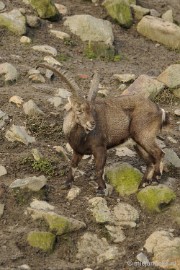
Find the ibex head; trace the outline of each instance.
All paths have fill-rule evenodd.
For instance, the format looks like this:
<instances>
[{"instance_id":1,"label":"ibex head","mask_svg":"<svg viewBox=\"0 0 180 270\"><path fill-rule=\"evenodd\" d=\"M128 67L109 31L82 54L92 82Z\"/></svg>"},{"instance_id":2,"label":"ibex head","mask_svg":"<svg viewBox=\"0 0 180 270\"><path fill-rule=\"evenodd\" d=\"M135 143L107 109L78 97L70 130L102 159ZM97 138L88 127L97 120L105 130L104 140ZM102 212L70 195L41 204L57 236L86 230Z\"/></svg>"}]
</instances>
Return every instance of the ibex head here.
<instances>
[{"instance_id":1,"label":"ibex head","mask_svg":"<svg viewBox=\"0 0 180 270\"><path fill-rule=\"evenodd\" d=\"M68 99L71 106L71 108L74 114L74 118L76 123L83 127L86 133L88 133L94 129L95 127L94 111L93 104L82 98L72 97L71 97Z\"/></svg>"},{"instance_id":2,"label":"ibex head","mask_svg":"<svg viewBox=\"0 0 180 270\"><path fill-rule=\"evenodd\" d=\"M88 133L94 129L95 128L94 109L94 101L96 97L98 89L99 83L99 76L97 71L95 72L88 95L87 99L83 98L81 94L81 90L74 80L72 78L67 71L62 70L62 68L58 66L53 66L46 64L39 64L39 67L44 67L53 71L58 74L61 78L63 78L70 87L72 91L72 96L68 99L69 103L69 110L72 110L74 117L75 123L80 124L78 125L82 126L86 133Z\"/></svg>"}]
</instances>

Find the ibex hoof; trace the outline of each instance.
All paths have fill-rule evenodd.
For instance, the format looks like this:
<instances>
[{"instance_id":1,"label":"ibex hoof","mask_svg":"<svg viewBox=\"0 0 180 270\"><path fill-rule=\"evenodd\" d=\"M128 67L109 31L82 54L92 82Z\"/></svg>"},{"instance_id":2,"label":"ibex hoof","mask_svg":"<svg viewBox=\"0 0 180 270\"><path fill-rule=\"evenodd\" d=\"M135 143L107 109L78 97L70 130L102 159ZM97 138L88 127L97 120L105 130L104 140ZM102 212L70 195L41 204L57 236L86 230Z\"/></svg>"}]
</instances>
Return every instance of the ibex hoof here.
<instances>
[{"instance_id":1,"label":"ibex hoof","mask_svg":"<svg viewBox=\"0 0 180 270\"><path fill-rule=\"evenodd\" d=\"M101 189L103 188L98 188L96 191L96 195L101 197L108 196L108 189L107 188Z\"/></svg>"},{"instance_id":2,"label":"ibex hoof","mask_svg":"<svg viewBox=\"0 0 180 270\"><path fill-rule=\"evenodd\" d=\"M63 190L67 190L71 188L72 187L72 183L68 182L64 182L61 186L62 191Z\"/></svg>"}]
</instances>

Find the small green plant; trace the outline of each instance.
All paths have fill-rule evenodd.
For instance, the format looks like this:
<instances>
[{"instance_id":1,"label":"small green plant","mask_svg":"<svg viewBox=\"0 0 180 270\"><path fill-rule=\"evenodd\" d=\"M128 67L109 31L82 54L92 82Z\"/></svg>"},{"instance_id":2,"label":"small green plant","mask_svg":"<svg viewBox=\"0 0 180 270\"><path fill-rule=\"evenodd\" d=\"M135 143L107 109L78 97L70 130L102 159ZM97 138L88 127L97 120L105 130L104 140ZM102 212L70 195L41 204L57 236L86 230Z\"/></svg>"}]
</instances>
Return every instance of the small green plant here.
<instances>
[{"instance_id":1,"label":"small green plant","mask_svg":"<svg viewBox=\"0 0 180 270\"><path fill-rule=\"evenodd\" d=\"M64 39L64 43L65 45L73 47L77 45L76 42L70 39Z\"/></svg>"},{"instance_id":2,"label":"small green plant","mask_svg":"<svg viewBox=\"0 0 180 270\"><path fill-rule=\"evenodd\" d=\"M92 43L89 41L87 46L85 47L84 54L88 59L96 59L97 57L96 53L94 51Z\"/></svg>"},{"instance_id":3,"label":"small green plant","mask_svg":"<svg viewBox=\"0 0 180 270\"><path fill-rule=\"evenodd\" d=\"M51 176L54 175L54 168L52 164L49 160L42 158L44 159L37 160L39 161L33 160L32 164L32 168L36 171L39 171L46 174L47 175Z\"/></svg>"},{"instance_id":4,"label":"small green plant","mask_svg":"<svg viewBox=\"0 0 180 270\"><path fill-rule=\"evenodd\" d=\"M118 54L114 56L114 62L119 62L122 58L123 57L119 54Z\"/></svg>"}]
</instances>

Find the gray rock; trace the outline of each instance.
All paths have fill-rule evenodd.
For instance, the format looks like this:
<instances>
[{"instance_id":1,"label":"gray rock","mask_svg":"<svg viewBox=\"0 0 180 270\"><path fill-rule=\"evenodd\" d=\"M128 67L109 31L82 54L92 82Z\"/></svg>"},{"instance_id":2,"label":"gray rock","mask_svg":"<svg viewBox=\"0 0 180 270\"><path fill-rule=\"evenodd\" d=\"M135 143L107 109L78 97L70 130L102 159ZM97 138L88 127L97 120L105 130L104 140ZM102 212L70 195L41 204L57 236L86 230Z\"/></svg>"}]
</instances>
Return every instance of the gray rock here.
<instances>
[{"instance_id":1,"label":"gray rock","mask_svg":"<svg viewBox=\"0 0 180 270\"><path fill-rule=\"evenodd\" d=\"M176 116L180 116L180 109L176 109L174 112L174 113Z\"/></svg>"},{"instance_id":2,"label":"gray rock","mask_svg":"<svg viewBox=\"0 0 180 270\"><path fill-rule=\"evenodd\" d=\"M37 148L33 148L31 151L32 154L35 161L39 161L44 158L43 157L43 156Z\"/></svg>"},{"instance_id":3,"label":"gray rock","mask_svg":"<svg viewBox=\"0 0 180 270\"><path fill-rule=\"evenodd\" d=\"M172 65L171 65L163 72L157 77L158 80L163 83L170 88L175 88L180 87L180 75L179 77L180 71L180 64L174 64Z\"/></svg>"},{"instance_id":4,"label":"gray rock","mask_svg":"<svg viewBox=\"0 0 180 270\"><path fill-rule=\"evenodd\" d=\"M0 177L7 174L7 171L5 167L1 165L0 166Z\"/></svg>"},{"instance_id":5,"label":"gray rock","mask_svg":"<svg viewBox=\"0 0 180 270\"><path fill-rule=\"evenodd\" d=\"M164 13L162 15L162 19L164 19L166 21L174 23L173 22L173 13L171 8L170 10L168 10Z\"/></svg>"},{"instance_id":6,"label":"gray rock","mask_svg":"<svg viewBox=\"0 0 180 270\"><path fill-rule=\"evenodd\" d=\"M55 96L57 96L65 99L71 96L72 95L71 92L68 91L68 90L61 88L57 89L57 90L55 94Z\"/></svg>"},{"instance_id":7,"label":"gray rock","mask_svg":"<svg viewBox=\"0 0 180 270\"><path fill-rule=\"evenodd\" d=\"M114 208L114 210L115 224L123 226L127 226L134 227L136 226L136 223L139 219L139 214L137 210L132 206L130 204L124 203L118 203Z\"/></svg>"},{"instance_id":8,"label":"gray rock","mask_svg":"<svg viewBox=\"0 0 180 270\"><path fill-rule=\"evenodd\" d=\"M10 31L17 35L22 35L26 33L26 20L24 16L22 14L18 9L15 9L9 12L5 12L0 14L0 27L5 27Z\"/></svg>"},{"instance_id":9,"label":"gray rock","mask_svg":"<svg viewBox=\"0 0 180 270\"><path fill-rule=\"evenodd\" d=\"M112 45L114 40L114 37L111 24L109 21L96 18L90 15L75 15L73 16L69 16L64 23L64 25L69 27L71 32L76 35L80 37L82 41L92 41L99 42L97 41L103 42L108 45Z\"/></svg>"},{"instance_id":10,"label":"gray rock","mask_svg":"<svg viewBox=\"0 0 180 270\"><path fill-rule=\"evenodd\" d=\"M31 269L29 265L25 264L18 266L18 269L25 270L30 270Z\"/></svg>"},{"instance_id":11,"label":"gray rock","mask_svg":"<svg viewBox=\"0 0 180 270\"><path fill-rule=\"evenodd\" d=\"M43 187L46 185L47 181L46 177L42 175L38 177L36 177L36 176L24 178L25 179L16 179L12 184L11 182L10 188L22 188L20 189L24 188L27 188L33 191L38 191Z\"/></svg>"},{"instance_id":12,"label":"gray rock","mask_svg":"<svg viewBox=\"0 0 180 270\"><path fill-rule=\"evenodd\" d=\"M1 218L4 212L4 204L1 204L0 202L0 218Z\"/></svg>"},{"instance_id":13,"label":"gray rock","mask_svg":"<svg viewBox=\"0 0 180 270\"><path fill-rule=\"evenodd\" d=\"M135 157L136 156L136 152L133 151L128 148L129 147L123 146L119 146L115 148L116 150L116 155L120 157L124 156Z\"/></svg>"},{"instance_id":14,"label":"gray rock","mask_svg":"<svg viewBox=\"0 0 180 270\"><path fill-rule=\"evenodd\" d=\"M29 37L25 36L23 36L20 38L20 42L24 44L30 44L32 41Z\"/></svg>"},{"instance_id":15,"label":"gray rock","mask_svg":"<svg viewBox=\"0 0 180 270\"><path fill-rule=\"evenodd\" d=\"M138 260L139 261L144 265L148 265L149 263L149 261L146 255L145 254L141 252L142 253L139 253L136 257Z\"/></svg>"},{"instance_id":16,"label":"gray rock","mask_svg":"<svg viewBox=\"0 0 180 270\"><path fill-rule=\"evenodd\" d=\"M121 226L105 225L105 227L108 231L109 235L110 233L111 238L114 243L119 243L123 242L126 238L126 237L123 231Z\"/></svg>"},{"instance_id":17,"label":"gray rock","mask_svg":"<svg viewBox=\"0 0 180 270\"><path fill-rule=\"evenodd\" d=\"M84 222L71 218L61 215L56 214L55 212L49 211L37 210L32 208L28 208L27 210L27 214L28 212L34 220L41 219L46 221L49 226L49 229L54 232L56 232L56 235L61 235L67 233L68 233L79 230L85 228L86 228L86 224Z\"/></svg>"},{"instance_id":18,"label":"gray rock","mask_svg":"<svg viewBox=\"0 0 180 270\"><path fill-rule=\"evenodd\" d=\"M16 81L18 77L18 73L16 69L12 64L8 63L3 63L1 64L0 65L0 75L3 74L5 74L5 81L6 83Z\"/></svg>"},{"instance_id":19,"label":"gray rock","mask_svg":"<svg viewBox=\"0 0 180 270\"><path fill-rule=\"evenodd\" d=\"M66 39L70 39L70 35L64 32L55 30L50 30L50 32L58 38L63 40Z\"/></svg>"},{"instance_id":20,"label":"gray rock","mask_svg":"<svg viewBox=\"0 0 180 270\"><path fill-rule=\"evenodd\" d=\"M76 257L82 262L80 263L89 264L101 264L104 262L111 260L117 260L121 258L122 254L119 249L115 246L110 246L105 238L100 238L95 234L94 234L87 232L81 238L78 242L78 252Z\"/></svg>"},{"instance_id":21,"label":"gray rock","mask_svg":"<svg viewBox=\"0 0 180 270\"><path fill-rule=\"evenodd\" d=\"M138 94L142 96L152 98L152 99L165 87L163 83L147 75L141 75L122 93L123 95L134 94Z\"/></svg>"},{"instance_id":22,"label":"gray rock","mask_svg":"<svg viewBox=\"0 0 180 270\"><path fill-rule=\"evenodd\" d=\"M31 116L40 115L44 114L35 103L33 100L29 100L29 101L23 104L23 107L25 114Z\"/></svg>"},{"instance_id":23,"label":"gray rock","mask_svg":"<svg viewBox=\"0 0 180 270\"><path fill-rule=\"evenodd\" d=\"M171 149L166 148L162 150L165 152L165 156L164 158L166 162L172 164L174 167L179 168L180 168L180 159L176 153Z\"/></svg>"},{"instance_id":24,"label":"gray rock","mask_svg":"<svg viewBox=\"0 0 180 270\"><path fill-rule=\"evenodd\" d=\"M155 266L158 266L164 269L173 269L180 270L179 266L180 250L180 238L178 237L173 237L173 234L167 231L160 230L162 231L156 231L150 235L146 242L144 246L146 248L147 252L153 254L153 256L152 261Z\"/></svg>"},{"instance_id":25,"label":"gray rock","mask_svg":"<svg viewBox=\"0 0 180 270\"><path fill-rule=\"evenodd\" d=\"M131 4L131 8L133 9L135 19L140 20L144 17L143 16L150 14L150 10L148 9L137 5Z\"/></svg>"},{"instance_id":26,"label":"gray rock","mask_svg":"<svg viewBox=\"0 0 180 270\"><path fill-rule=\"evenodd\" d=\"M70 201L74 200L79 194L80 194L81 190L79 187L75 186L73 186L69 191L66 198Z\"/></svg>"},{"instance_id":27,"label":"gray rock","mask_svg":"<svg viewBox=\"0 0 180 270\"><path fill-rule=\"evenodd\" d=\"M39 18L37 16L31 15L27 15L26 17L27 25L31 27L32 28L38 28L39 27L41 23Z\"/></svg>"},{"instance_id":28,"label":"gray rock","mask_svg":"<svg viewBox=\"0 0 180 270\"><path fill-rule=\"evenodd\" d=\"M60 97L51 97L53 98L49 98L48 101L53 105L56 107L58 107L63 104L62 98Z\"/></svg>"},{"instance_id":29,"label":"gray rock","mask_svg":"<svg viewBox=\"0 0 180 270\"><path fill-rule=\"evenodd\" d=\"M67 15L68 11L67 7L66 6L61 4L55 3L55 5L58 10L60 14L64 16Z\"/></svg>"},{"instance_id":30,"label":"gray rock","mask_svg":"<svg viewBox=\"0 0 180 270\"><path fill-rule=\"evenodd\" d=\"M113 77L114 78L118 80L120 82L125 83L129 82L134 81L136 77L135 74L114 74Z\"/></svg>"},{"instance_id":31,"label":"gray rock","mask_svg":"<svg viewBox=\"0 0 180 270\"><path fill-rule=\"evenodd\" d=\"M150 39L166 46L173 49L180 49L180 27L177 25L170 22L164 21L163 19L150 16L146 16L142 18L142 20L138 23L137 27L137 31L142 35Z\"/></svg>"},{"instance_id":32,"label":"gray rock","mask_svg":"<svg viewBox=\"0 0 180 270\"><path fill-rule=\"evenodd\" d=\"M37 210L49 211L53 211L55 207L51 205L45 201L42 201L35 199L31 202L30 207Z\"/></svg>"},{"instance_id":33,"label":"gray rock","mask_svg":"<svg viewBox=\"0 0 180 270\"><path fill-rule=\"evenodd\" d=\"M54 48L48 45L37 45L32 47L33 49L33 50L45 53L50 54L54 56L57 56L57 50Z\"/></svg>"},{"instance_id":34,"label":"gray rock","mask_svg":"<svg viewBox=\"0 0 180 270\"><path fill-rule=\"evenodd\" d=\"M1 128L5 125L5 121L9 119L8 115L4 112L0 110L0 129L3 129Z\"/></svg>"},{"instance_id":35,"label":"gray rock","mask_svg":"<svg viewBox=\"0 0 180 270\"><path fill-rule=\"evenodd\" d=\"M93 198L88 201L90 206L90 209L97 223L103 223L112 222L113 217L112 216L110 211L107 205L107 203L105 199L101 197L96 197L94 198Z\"/></svg>"},{"instance_id":36,"label":"gray rock","mask_svg":"<svg viewBox=\"0 0 180 270\"><path fill-rule=\"evenodd\" d=\"M7 140L12 142L17 141L19 141L27 145L30 143L31 143L35 142L35 138L27 134L26 130L24 126L17 126L13 124L10 128L6 133L5 136Z\"/></svg>"},{"instance_id":37,"label":"gray rock","mask_svg":"<svg viewBox=\"0 0 180 270\"><path fill-rule=\"evenodd\" d=\"M172 92L174 95L176 97L180 99L180 88L176 89L173 89Z\"/></svg>"},{"instance_id":38,"label":"gray rock","mask_svg":"<svg viewBox=\"0 0 180 270\"><path fill-rule=\"evenodd\" d=\"M154 17L160 17L161 15L158 11L154 9L150 9L150 15Z\"/></svg>"},{"instance_id":39,"label":"gray rock","mask_svg":"<svg viewBox=\"0 0 180 270\"><path fill-rule=\"evenodd\" d=\"M0 10L1 12L4 8L5 10L5 5L1 0L0 3Z\"/></svg>"}]
</instances>

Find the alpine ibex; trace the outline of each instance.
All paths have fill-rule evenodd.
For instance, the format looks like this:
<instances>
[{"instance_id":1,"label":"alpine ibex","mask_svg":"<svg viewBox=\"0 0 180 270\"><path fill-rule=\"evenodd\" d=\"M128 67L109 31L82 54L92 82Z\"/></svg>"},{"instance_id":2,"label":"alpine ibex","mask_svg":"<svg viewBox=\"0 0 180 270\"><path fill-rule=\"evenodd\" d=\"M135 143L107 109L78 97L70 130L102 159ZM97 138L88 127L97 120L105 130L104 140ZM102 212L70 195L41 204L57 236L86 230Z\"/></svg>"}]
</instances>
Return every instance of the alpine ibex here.
<instances>
[{"instance_id":1,"label":"alpine ibex","mask_svg":"<svg viewBox=\"0 0 180 270\"><path fill-rule=\"evenodd\" d=\"M158 180L162 173L163 169L163 160L164 153L159 147L156 142L156 138L161 128L169 123L169 118L167 113L156 104L150 100L136 95L126 95L115 98L102 99L96 98L99 82L99 74L96 72L93 78L87 99L83 98L79 87L66 71L59 67L46 64L40 64L39 66L52 70L65 80L71 88L73 96L69 98L69 108L65 116L63 126L63 130L67 139L73 150L73 154L71 162L71 167L65 184L68 189L74 181L74 174L77 167L82 158L85 154L94 156L96 168L96 175L98 186L97 192L102 195L107 187L103 178L104 168L106 160L107 150L124 142L131 137L136 143L136 150L145 161L147 165L147 168L142 181L151 183L152 179Z\"/></svg>"}]
</instances>

